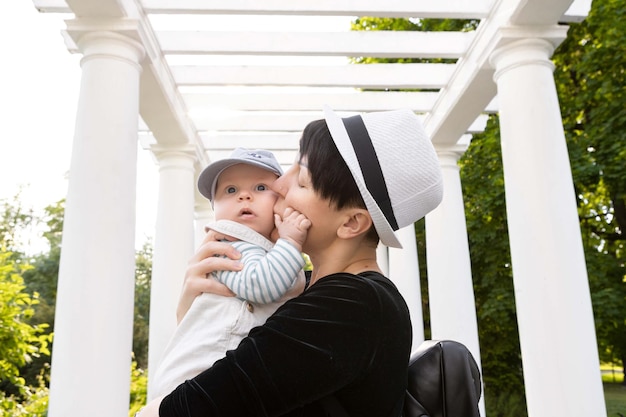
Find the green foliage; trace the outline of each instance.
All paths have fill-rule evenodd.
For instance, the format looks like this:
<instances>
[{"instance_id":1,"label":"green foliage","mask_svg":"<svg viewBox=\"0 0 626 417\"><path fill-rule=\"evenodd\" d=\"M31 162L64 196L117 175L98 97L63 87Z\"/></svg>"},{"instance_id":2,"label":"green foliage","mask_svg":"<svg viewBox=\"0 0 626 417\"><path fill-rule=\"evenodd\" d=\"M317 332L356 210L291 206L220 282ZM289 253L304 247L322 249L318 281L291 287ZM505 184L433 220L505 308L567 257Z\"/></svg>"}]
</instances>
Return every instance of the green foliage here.
<instances>
[{"instance_id":1,"label":"green foliage","mask_svg":"<svg viewBox=\"0 0 626 417\"><path fill-rule=\"evenodd\" d=\"M145 371L137 367L137 362L133 360L131 367L131 377L130 400L130 404L129 417L133 417L137 411L138 411L147 403L147 389L148 379Z\"/></svg>"},{"instance_id":2,"label":"green foliage","mask_svg":"<svg viewBox=\"0 0 626 417\"><path fill-rule=\"evenodd\" d=\"M512 398L523 397L523 381L513 286L504 191L504 177L501 159L498 118L493 115L489 120L485 132L475 135L468 149L460 160L461 173L474 286L480 341L485 392L485 398L494 397L493 401L485 404L497 406L502 402L501 393L506 392L506 396Z\"/></svg>"},{"instance_id":3,"label":"green foliage","mask_svg":"<svg viewBox=\"0 0 626 417\"><path fill-rule=\"evenodd\" d=\"M153 252L152 243L149 241L143 244L142 250L137 251L135 258L136 265L135 276L134 326L133 339L133 351L139 368L143 369L147 369L148 363L149 322L150 300L150 290L152 270L152 256Z\"/></svg>"},{"instance_id":4,"label":"green foliage","mask_svg":"<svg viewBox=\"0 0 626 417\"><path fill-rule=\"evenodd\" d=\"M478 25L479 21L475 20L441 19L412 19L390 18L360 17L351 23L351 29L355 31L461 31L470 31L475 30ZM365 64L378 63L442 63L453 62L456 60L435 58L431 59L409 58L385 58L359 57L353 59L352 62Z\"/></svg>"},{"instance_id":5,"label":"green foliage","mask_svg":"<svg viewBox=\"0 0 626 417\"><path fill-rule=\"evenodd\" d=\"M0 390L0 415L4 417L21 417L25 416L34 417L46 417L47 415L49 393L44 376L40 374L37 386L22 386L20 396L8 395Z\"/></svg>"},{"instance_id":6,"label":"green foliage","mask_svg":"<svg viewBox=\"0 0 626 417\"><path fill-rule=\"evenodd\" d=\"M567 39L554 54L555 76L578 200L578 207L592 298L600 356L603 361L625 364L626 360L626 275L624 247L626 239L626 148L626 113L624 109L626 101L626 11L621 0L594 0L589 16L585 21L571 27Z\"/></svg>"},{"instance_id":7,"label":"green foliage","mask_svg":"<svg viewBox=\"0 0 626 417\"><path fill-rule=\"evenodd\" d=\"M44 324L48 325L44 333L51 333L54 326L54 319L56 295L61 248L61 240L64 210L64 199L54 204L46 207L42 217L36 219L39 223L46 223L43 232L43 236L47 241L49 251L32 256L30 260L31 268L24 272L23 276L28 292L39 293L39 303L31 320L32 324ZM35 359L20 370L27 384L36 384L41 371L48 372L48 357L42 356Z\"/></svg>"},{"instance_id":8,"label":"green foliage","mask_svg":"<svg viewBox=\"0 0 626 417\"><path fill-rule=\"evenodd\" d=\"M11 201L1 200L0 215L2 220L0 223L0 247L4 250L12 252L11 257L19 261L23 255L19 249L23 247L24 243L24 231L29 229L34 221L32 210L24 209L19 202L20 194L18 193Z\"/></svg>"},{"instance_id":9,"label":"green foliage","mask_svg":"<svg viewBox=\"0 0 626 417\"><path fill-rule=\"evenodd\" d=\"M0 381L17 389L18 393L23 389L25 381L20 375L20 368L31 361L35 357L42 355L50 356L48 348L52 336L43 333L48 326L46 324L32 325L29 321L34 313L34 307L38 302L38 294L30 295L24 291L25 287L21 273L29 266L16 264L11 259L11 252L1 251L0 256Z\"/></svg>"},{"instance_id":10,"label":"green foliage","mask_svg":"<svg viewBox=\"0 0 626 417\"><path fill-rule=\"evenodd\" d=\"M44 208L43 216L38 217L22 208L16 196L11 202L3 202L3 217L0 222L0 277L0 415L9 417L18 416L46 416L48 400L49 356L49 344L52 340L57 281L60 258L64 211L64 200ZM148 241L136 255L135 326L133 346L137 359L131 370L131 415L146 402L147 378L143 369L147 368L148 328L151 267L152 263L152 246ZM46 224L42 235L48 242L49 251L34 255L29 259L19 250L23 242L20 237L34 225L42 222ZM7 243L13 246L17 252L6 250Z\"/></svg>"},{"instance_id":11,"label":"green foliage","mask_svg":"<svg viewBox=\"0 0 626 417\"><path fill-rule=\"evenodd\" d=\"M517 391L510 392L503 390L497 390L485 395L485 405L486 415L489 417L519 417L527 415L525 396L521 392Z\"/></svg>"}]
</instances>

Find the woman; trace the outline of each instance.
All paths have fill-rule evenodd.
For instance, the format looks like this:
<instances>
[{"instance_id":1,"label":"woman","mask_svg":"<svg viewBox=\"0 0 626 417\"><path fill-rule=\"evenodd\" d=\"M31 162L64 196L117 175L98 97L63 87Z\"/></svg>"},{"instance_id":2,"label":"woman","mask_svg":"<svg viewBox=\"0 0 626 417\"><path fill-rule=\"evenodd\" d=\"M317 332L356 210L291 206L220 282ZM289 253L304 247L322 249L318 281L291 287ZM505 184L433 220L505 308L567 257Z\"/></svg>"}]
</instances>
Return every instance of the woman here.
<instances>
[{"instance_id":1,"label":"woman","mask_svg":"<svg viewBox=\"0 0 626 417\"><path fill-rule=\"evenodd\" d=\"M139 416L321 416L341 413L356 417L400 416L407 382L407 367L411 346L411 327L407 306L393 283L383 276L376 262L376 248L379 241L388 246L401 247L393 231L415 222L438 205L442 196L441 172L435 152L416 116L410 111L377 112L341 119L326 107L324 120L312 121L303 131L298 162L271 186L279 196L274 211L281 217L289 207L303 213L312 223L302 249L309 255L314 268L307 290L278 309L264 325L253 329L238 347L201 374L181 385L171 394L150 404ZM182 313L201 290L201 277L219 268L233 269L232 261L212 258L216 253L234 257L232 250L208 239L191 260L179 309Z\"/></svg>"}]
</instances>

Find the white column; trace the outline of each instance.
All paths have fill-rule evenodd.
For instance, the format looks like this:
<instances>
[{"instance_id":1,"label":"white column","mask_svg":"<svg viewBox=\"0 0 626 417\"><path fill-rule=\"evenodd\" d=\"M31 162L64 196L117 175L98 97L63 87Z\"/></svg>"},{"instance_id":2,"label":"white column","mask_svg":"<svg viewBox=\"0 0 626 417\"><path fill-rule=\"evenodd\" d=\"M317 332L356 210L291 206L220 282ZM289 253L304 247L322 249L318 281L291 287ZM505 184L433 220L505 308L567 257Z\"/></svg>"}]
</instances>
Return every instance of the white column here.
<instances>
[{"instance_id":1,"label":"white column","mask_svg":"<svg viewBox=\"0 0 626 417\"><path fill-rule=\"evenodd\" d=\"M194 171L195 155L194 148L189 146L157 146L151 147L159 163L159 190L151 286L149 357L149 370L154 371L160 362L164 350L176 327L176 310L187 264L194 251L194 221L193 217L195 181ZM152 382L151 376L155 372L149 372L149 381Z\"/></svg>"},{"instance_id":2,"label":"white column","mask_svg":"<svg viewBox=\"0 0 626 417\"><path fill-rule=\"evenodd\" d=\"M206 233L204 229L206 225L214 221L214 212L211 205L210 201L203 196L196 192L195 215L195 247L197 248L203 240Z\"/></svg>"},{"instance_id":3,"label":"white column","mask_svg":"<svg viewBox=\"0 0 626 417\"><path fill-rule=\"evenodd\" d=\"M376 253L377 255L377 263L379 267L385 276L389 277L389 260L388 247L379 242Z\"/></svg>"},{"instance_id":4,"label":"white column","mask_svg":"<svg viewBox=\"0 0 626 417\"><path fill-rule=\"evenodd\" d=\"M415 350L424 340L423 316L419 268L414 225L410 225L397 231L396 233L403 247L402 249L388 247L389 277L398 288L407 303L410 313L413 333L412 346L412 350Z\"/></svg>"},{"instance_id":5,"label":"white column","mask_svg":"<svg viewBox=\"0 0 626 417\"><path fill-rule=\"evenodd\" d=\"M82 74L66 204L56 306L49 409L49 417L122 417L128 415L131 364L135 253L134 248L137 140L140 64L144 53L141 45L126 37L111 32L95 32L84 35L77 43L83 55L81 62Z\"/></svg>"},{"instance_id":6,"label":"white column","mask_svg":"<svg viewBox=\"0 0 626 417\"><path fill-rule=\"evenodd\" d=\"M478 362L480 357L475 303L466 225L465 213L459 169L457 162L464 150L452 148L438 151L444 183L444 195L441 204L426 217L426 229L429 303L432 334L433 339L449 339L458 341L466 345L472 352Z\"/></svg>"},{"instance_id":7,"label":"white column","mask_svg":"<svg viewBox=\"0 0 626 417\"><path fill-rule=\"evenodd\" d=\"M494 78L497 82L507 211L514 282L527 402L530 417L566 416L571 417L606 416L589 288L571 172L550 58L554 47L543 39L527 39L514 42L495 51L491 58L496 70Z\"/></svg>"},{"instance_id":8,"label":"white column","mask_svg":"<svg viewBox=\"0 0 626 417\"><path fill-rule=\"evenodd\" d=\"M436 340L454 340L464 344L471 351L480 369L481 365L477 320L463 196L459 168L456 162L466 149L463 147L452 147L445 149L437 149L442 170L444 194L441 204L433 211L426 216L426 228L429 306L432 338ZM481 415L484 415L484 400L481 396Z\"/></svg>"}]
</instances>

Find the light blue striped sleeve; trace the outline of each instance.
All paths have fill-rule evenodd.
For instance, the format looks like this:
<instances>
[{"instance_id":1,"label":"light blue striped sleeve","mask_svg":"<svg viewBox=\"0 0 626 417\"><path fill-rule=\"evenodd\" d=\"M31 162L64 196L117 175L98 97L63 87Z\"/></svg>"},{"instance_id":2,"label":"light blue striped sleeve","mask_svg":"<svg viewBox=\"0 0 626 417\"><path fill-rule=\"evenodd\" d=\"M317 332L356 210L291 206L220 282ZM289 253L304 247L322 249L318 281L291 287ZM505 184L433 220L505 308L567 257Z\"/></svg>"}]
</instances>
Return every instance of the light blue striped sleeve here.
<instances>
[{"instance_id":1,"label":"light blue striped sleeve","mask_svg":"<svg viewBox=\"0 0 626 417\"><path fill-rule=\"evenodd\" d=\"M284 239L279 239L274 247L268 252L257 246L242 241L232 242L242 255L241 261L245 267L240 271L219 271L215 273L216 278L231 289L240 298L256 303L264 304L277 301L287 292L297 278L300 271L305 264L303 256L297 248Z\"/></svg>"}]
</instances>

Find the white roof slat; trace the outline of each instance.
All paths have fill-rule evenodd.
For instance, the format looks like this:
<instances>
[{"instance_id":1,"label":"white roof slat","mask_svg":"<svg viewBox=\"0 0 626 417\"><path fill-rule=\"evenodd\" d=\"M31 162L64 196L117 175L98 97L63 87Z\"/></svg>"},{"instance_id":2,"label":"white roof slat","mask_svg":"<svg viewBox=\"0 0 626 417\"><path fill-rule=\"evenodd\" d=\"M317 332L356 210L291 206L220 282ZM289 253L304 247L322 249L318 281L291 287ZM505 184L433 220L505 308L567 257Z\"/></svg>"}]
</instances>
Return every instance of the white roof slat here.
<instances>
[{"instance_id":1,"label":"white roof slat","mask_svg":"<svg viewBox=\"0 0 626 417\"><path fill-rule=\"evenodd\" d=\"M222 32L197 31L159 31L157 37L164 54L190 54L241 55L339 56L362 57L410 58L458 58L465 53L474 36L474 32L424 32L402 31L362 31L306 33L302 32Z\"/></svg>"},{"instance_id":2,"label":"white roof slat","mask_svg":"<svg viewBox=\"0 0 626 417\"><path fill-rule=\"evenodd\" d=\"M298 148L301 132L247 132L225 133L218 133L212 132L199 135L206 149L217 150L232 150L235 146L233 145L252 149L261 148L271 150L294 150Z\"/></svg>"},{"instance_id":3,"label":"white roof slat","mask_svg":"<svg viewBox=\"0 0 626 417\"><path fill-rule=\"evenodd\" d=\"M176 83L180 86L208 86L231 85L259 86L263 85L282 86L343 87L378 89L435 89L442 88L449 80L454 70L454 64L406 64L333 65L333 66L173 66L171 68Z\"/></svg>"},{"instance_id":4,"label":"white roof slat","mask_svg":"<svg viewBox=\"0 0 626 417\"><path fill-rule=\"evenodd\" d=\"M563 16L561 20L563 22L582 22L587 16L591 8L592 0L574 0L573 2Z\"/></svg>"},{"instance_id":5,"label":"white roof slat","mask_svg":"<svg viewBox=\"0 0 626 417\"><path fill-rule=\"evenodd\" d=\"M283 132L298 133L302 131L307 124L313 120L323 118L322 112L271 112L253 111L241 112L205 112L201 115L194 116L190 115L199 130L216 134L250 132ZM479 114L475 120L468 127L465 133L478 133L483 131L488 119L488 114ZM347 112L336 111L341 118L356 113L352 111ZM418 113L419 120L424 120L425 115Z\"/></svg>"},{"instance_id":6,"label":"white roof slat","mask_svg":"<svg viewBox=\"0 0 626 417\"><path fill-rule=\"evenodd\" d=\"M486 19L494 0L476 0L469 2L465 0L439 0L435 2L417 2L406 0L397 0L382 2L375 0L362 0L356 5L350 0L319 0L308 3L289 0L278 0L261 2L248 0L231 0L227 2L220 0L179 0L175 2L168 0L141 0L146 13L155 14L255 14L294 15L352 16L441 18L454 19ZM561 22L582 22L586 17L591 7L592 0L575 0L561 18ZM44 13L73 13L65 0L32 0L37 10Z\"/></svg>"},{"instance_id":7,"label":"white roof slat","mask_svg":"<svg viewBox=\"0 0 626 417\"><path fill-rule=\"evenodd\" d=\"M308 123L314 120L324 118L321 109L316 112L264 112L260 111L220 112L203 112L200 114L190 113L190 117L199 131L212 132L287 132L295 133L301 132Z\"/></svg>"},{"instance_id":8,"label":"white roof slat","mask_svg":"<svg viewBox=\"0 0 626 417\"><path fill-rule=\"evenodd\" d=\"M335 110L341 110L365 112L370 111L391 110L399 108L409 108L417 112L427 112L431 110L438 96L437 92L385 92L319 93L314 92L290 93L271 92L265 93L252 93L243 91L238 93L208 93L204 94L194 93L182 94L190 112L207 111L219 109L223 110L252 111L320 111L325 104L331 104Z\"/></svg>"},{"instance_id":9,"label":"white roof slat","mask_svg":"<svg viewBox=\"0 0 626 417\"><path fill-rule=\"evenodd\" d=\"M39 12L48 13L71 13L72 11L64 0L32 0L35 7Z\"/></svg>"},{"instance_id":10,"label":"white roof slat","mask_svg":"<svg viewBox=\"0 0 626 417\"><path fill-rule=\"evenodd\" d=\"M480 19L486 17L494 1L490 0L447 0L427 1L395 0L361 0L357 2L350 0L266 0L262 1L254 0L179 0L175 1L167 0L142 0L141 2L148 13L179 14L260 14L283 15L360 16L389 17L412 17L462 19Z\"/></svg>"}]
</instances>

